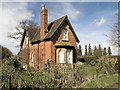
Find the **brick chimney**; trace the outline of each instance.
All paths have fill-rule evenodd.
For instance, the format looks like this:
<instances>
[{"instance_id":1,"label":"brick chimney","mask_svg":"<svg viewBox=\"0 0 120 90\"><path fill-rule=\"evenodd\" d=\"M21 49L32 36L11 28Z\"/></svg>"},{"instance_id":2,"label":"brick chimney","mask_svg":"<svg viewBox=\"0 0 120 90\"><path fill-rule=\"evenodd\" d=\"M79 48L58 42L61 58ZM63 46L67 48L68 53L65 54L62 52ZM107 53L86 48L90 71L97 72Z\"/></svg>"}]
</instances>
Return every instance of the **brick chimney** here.
<instances>
[{"instance_id":1,"label":"brick chimney","mask_svg":"<svg viewBox=\"0 0 120 90\"><path fill-rule=\"evenodd\" d=\"M40 13L40 27L41 25L40 34L40 40L43 40L45 35L45 30L47 29L48 21L48 10L46 9L44 4L42 4L42 9Z\"/></svg>"}]
</instances>

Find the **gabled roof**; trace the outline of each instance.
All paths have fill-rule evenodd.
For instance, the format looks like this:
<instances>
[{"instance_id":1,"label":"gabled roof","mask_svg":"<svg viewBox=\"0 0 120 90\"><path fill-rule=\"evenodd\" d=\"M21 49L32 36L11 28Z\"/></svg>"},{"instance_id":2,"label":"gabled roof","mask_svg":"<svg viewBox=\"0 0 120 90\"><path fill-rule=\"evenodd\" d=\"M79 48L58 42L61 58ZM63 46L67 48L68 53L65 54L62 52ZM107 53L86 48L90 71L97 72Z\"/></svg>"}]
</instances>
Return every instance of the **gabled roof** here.
<instances>
[{"instance_id":1,"label":"gabled roof","mask_svg":"<svg viewBox=\"0 0 120 90\"><path fill-rule=\"evenodd\" d=\"M67 16L66 15L50 23L48 26L49 28L49 25L51 25L49 29L48 27L48 29L49 33L46 35L45 39L50 39L54 33L55 33L57 29L63 21Z\"/></svg>"},{"instance_id":2,"label":"gabled roof","mask_svg":"<svg viewBox=\"0 0 120 90\"><path fill-rule=\"evenodd\" d=\"M71 24L70 23L70 22L67 17L67 15L66 15L58 19L56 19L56 20L49 23L47 28L47 32L45 37L44 40L53 40L56 34L62 26L64 22L67 22L69 24L70 28L73 33L74 36L76 40L76 42L79 42L79 40L76 34L75 33L73 28ZM21 46L22 46L24 38L27 32L30 42L33 44L39 42L40 42L40 29L36 28L28 28L28 29L24 31L23 37L21 42Z\"/></svg>"}]
</instances>

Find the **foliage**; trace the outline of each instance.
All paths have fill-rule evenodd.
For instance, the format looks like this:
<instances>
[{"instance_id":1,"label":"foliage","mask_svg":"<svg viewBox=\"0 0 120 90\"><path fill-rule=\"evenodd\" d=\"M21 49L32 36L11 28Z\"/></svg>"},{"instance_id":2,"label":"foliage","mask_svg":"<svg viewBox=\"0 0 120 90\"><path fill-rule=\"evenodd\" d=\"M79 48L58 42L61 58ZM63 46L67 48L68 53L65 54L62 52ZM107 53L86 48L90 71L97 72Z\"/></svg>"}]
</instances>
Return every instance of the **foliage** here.
<instances>
[{"instance_id":1,"label":"foliage","mask_svg":"<svg viewBox=\"0 0 120 90\"><path fill-rule=\"evenodd\" d=\"M2 57L1 55L1 59L10 58L8 57L12 56L12 52L7 48L0 45L0 48L1 52L0 50Z\"/></svg>"},{"instance_id":2,"label":"foliage","mask_svg":"<svg viewBox=\"0 0 120 90\"><path fill-rule=\"evenodd\" d=\"M78 56L82 56L82 52L81 45L79 45L78 54Z\"/></svg>"},{"instance_id":3,"label":"foliage","mask_svg":"<svg viewBox=\"0 0 120 90\"><path fill-rule=\"evenodd\" d=\"M101 47L100 43L97 48L97 46L94 46L94 50L92 49L90 43L88 47L88 53L87 50L87 45L85 45L85 56L93 56L97 57L106 56L108 53L108 56L112 55L110 47L108 47L107 51L109 52L106 52L106 48L105 47ZM93 51L93 52L92 53L92 51Z\"/></svg>"},{"instance_id":4,"label":"foliage","mask_svg":"<svg viewBox=\"0 0 120 90\"><path fill-rule=\"evenodd\" d=\"M97 52L98 56L102 56L102 49L100 44L99 43L98 51Z\"/></svg>"},{"instance_id":5,"label":"foliage","mask_svg":"<svg viewBox=\"0 0 120 90\"><path fill-rule=\"evenodd\" d=\"M103 56L106 56L107 55L106 48L104 48L103 51Z\"/></svg>"},{"instance_id":6,"label":"foliage","mask_svg":"<svg viewBox=\"0 0 120 90\"><path fill-rule=\"evenodd\" d=\"M92 55L91 45L89 44L88 50L88 54L89 56Z\"/></svg>"},{"instance_id":7,"label":"foliage","mask_svg":"<svg viewBox=\"0 0 120 90\"><path fill-rule=\"evenodd\" d=\"M87 45L85 45L85 55L88 55L87 50Z\"/></svg>"},{"instance_id":8,"label":"foliage","mask_svg":"<svg viewBox=\"0 0 120 90\"><path fill-rule=\"evenodd\" d=\"M78 56L77 59L77 61L81 61L82 63L81 59L84 59L85 62L88 62L99 59L99 57L95 56Z\"/></svg>"},{"instance_id":9,"label":"foliage","mask_svg":"<svg viewBox=\"0 0 120 90\"><path fill-rule=\"evenodd\" d=\"M97 56L97 47L95 45L93 55L96 56Z\"/></svg>"},{"instance_id":10,"label":"foliage","mask_svg":"<svg viewBox=\"0 0 120 90\"><path fill-rule=\"evenodd\" d=\"M24 61L25 60L18 56L13 56L8 59L4 60L3 64L2 65L2 73L3 71L2 78L3 76L2 87L5 88L71 88L78 87L83 83L87 81L92 80L98 78L104 77L104 76L113 74L117 73L118 61L117 63L116 57L112 58L111 56L110 58L106 57L108 56L99 58L99 60L95 60L88 63L84 63L82 64L79 62L73 65L69 64L68 65L62 64L55 64L54 62L50 61L46 64L44 68L38 69L33 68L31 67L23 68L24 65L26 65Z\"/></svg>"},{"instance_id":11,"label":"foliage","mask_svg":"<svg viewBox=\"0 0 120 90\"><path fill-rule=\"evenodd\" d=\"M108 56L111 56L112 52L111 54L111 49L112 48L108 47Z\"/></svg>"}]
</instances>

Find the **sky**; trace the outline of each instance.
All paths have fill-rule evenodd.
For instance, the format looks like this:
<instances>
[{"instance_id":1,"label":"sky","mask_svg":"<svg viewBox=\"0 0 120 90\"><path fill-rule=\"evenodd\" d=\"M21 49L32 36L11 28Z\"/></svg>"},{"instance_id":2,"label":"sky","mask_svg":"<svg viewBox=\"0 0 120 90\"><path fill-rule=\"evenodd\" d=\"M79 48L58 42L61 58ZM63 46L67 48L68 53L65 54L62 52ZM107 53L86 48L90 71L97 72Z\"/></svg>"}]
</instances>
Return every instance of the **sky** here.
<instances>
[{"instance_id":1,"label":"sky","mask_svg":"<svg viewBox=\"0 0 120 90\"><path fill-rule=\"evenodd\" d=\"M19 41L15 41L9 38L8 37L8 32L14 32L16 27L22 19L23 20L28 19L33 20L39 24L40 20L40 16L41 4L45 4L45 6L48 10L48 21L50 22L61 17L62 16L67 15L78 37L80 41L81 47L82 45L83 55L84 53L84 49L85 45L91 44L91 45L93 49L96 44L97 47L99 43L103 47L109 48L107 47L110 46L111 46L112 51L113 55L116 55L118 53L116 48L110 45L109 40L108 42L109 38L105 35L109 35L110 34L110 30L113 24L116 20L115 17L115 13L118 12L118 2L113 2L113 0L109 0L112 2L94 2L94 0L88 2L88 0L85 1L87 2L74 2L71 0L71 2L63 2L63 0L62 0L58 2L34 2L31 0L30 1L32 2L25 2L25 0L21 0L21 2L13 0L13 2L12 2L8 0L3 1L5 2L0 2L0 44L10 49L13 53L13 54L17 54L19 52L19 48L15 48L16 44L20 44L20 42Z\"/></svg>"}]
</instances>

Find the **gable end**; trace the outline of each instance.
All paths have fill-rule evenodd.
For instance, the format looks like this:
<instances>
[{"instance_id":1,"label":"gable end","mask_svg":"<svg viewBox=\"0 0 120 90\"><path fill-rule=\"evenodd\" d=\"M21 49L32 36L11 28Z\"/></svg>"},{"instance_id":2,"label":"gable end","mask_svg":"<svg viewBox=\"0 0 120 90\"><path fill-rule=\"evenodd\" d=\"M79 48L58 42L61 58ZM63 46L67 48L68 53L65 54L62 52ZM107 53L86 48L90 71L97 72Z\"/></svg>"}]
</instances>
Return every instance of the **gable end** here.
<instances>
[{"instance_id":1,"label":"gable end","mask_svg":"<svg viewBox=\"0 0 120 90\"><path fill-rule=\"evenodd\" d=\"M76 34L75 33L75 32L70 22L67 17L66 15L66 17L59 26L56 30L56 31L52 36L50 40L53 40L56 34L60 29L62 27L63 23L67 21L68 25L70 26L70 30L71 30L76 40L76 42L80 43L78 42L80 42Z\"/></svg>"}]
</instances>

